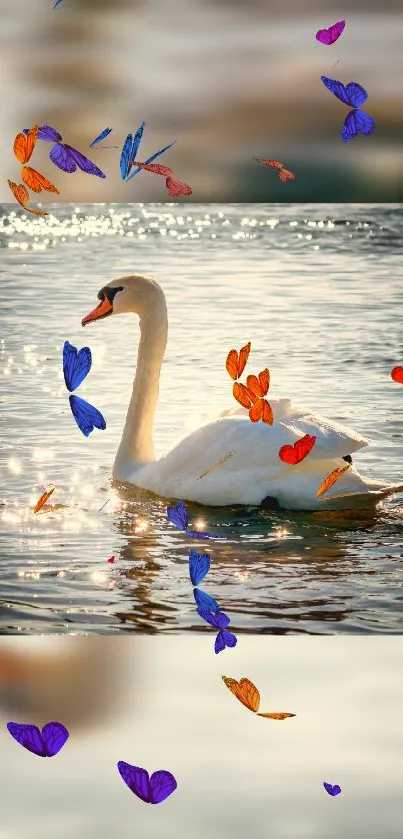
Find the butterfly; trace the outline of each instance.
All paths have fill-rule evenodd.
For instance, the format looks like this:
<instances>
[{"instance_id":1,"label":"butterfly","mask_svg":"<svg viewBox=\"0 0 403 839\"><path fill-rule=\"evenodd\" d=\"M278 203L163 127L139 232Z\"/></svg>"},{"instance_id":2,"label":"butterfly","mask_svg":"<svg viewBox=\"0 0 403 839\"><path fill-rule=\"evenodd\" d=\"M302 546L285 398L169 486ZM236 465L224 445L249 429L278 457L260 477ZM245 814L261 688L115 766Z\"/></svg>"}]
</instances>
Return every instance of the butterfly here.
<instances>
[{"instance_id":1,"label":"butterfly","mask_svg":"<svg viewBox=\"0 0 403 839\"><path fill-rule=\"evenodd\" d=\"M403 367L399 366L397 366L393 368L391 372L391 376L394 381L398 383L403 384Z\"/></svg>"},{"instance_id":2,"label":"butterfly","mask_svg":"<svg viewBox=\"0 0 403 839\"><path fill-rule=\"evenodd\" d=\"M39 216L44 216L49 214L45 211L43 211L38 209L30 208L26 206L30 196L26 187L22 184L16 184L10 180L8 180L9 186L19 204L23 207L26 211Z\"/></svg>"},{"instance_id":3,"label":"butterfly","mask_svg":"<svg viewBox=\"0 0 403 839\"><path fill-rule=\"evenodd\" d=\"M320 42L325 45L332 45L341 35L344 30L345 26L345 20L341 20L332 25L327 29L319 30L316 34L316 39Z\"/></svg>"},{"instance_id":4,"label":"butterfly","mask_svg":"<svg viewBox=\"0 0 403 839\"><path fill-rule=\"evenodd\" d=\"M201 618L215 628L219 630L215 640L214 650L216 654L222 651L227 647L235 647L237 643L237 639L235 635L227 630L231 619L222 611L214 612L207 611L199 608L198 613Z\"/></svg>"},{"instance_id":5,"label":"butterfly","mask_svg":"<svg viewBox=\"0 0 403 839\"><path fill-rule=\"evenodd\" d=\"M29 188L35 192L40 192L43 190L59 194L59 190L43 175L31 167L23 166L21 171L22 179Z\"/></svg>"},{"instance_id":6,"label":"butterfly","mask_svg":"<svg viewBox=\"0 0 403 839\"><path fill-rule=\"evenodd\" d=\"M141 169L149 171L159 175L163 175L166 179L166 187L171 197L176 198L180 197L182 195L191 195L192 191L191 187L185 183L172 178L172 169L162 165L156 164L140 163L135 160L134 164Z\"/></svg>"},{"instance_id":7,"label":"butterfly","mask_svg":"<svg viewBox=\"0 0 403 839\"><path fill-rule=\"evenodd\" d=\"M50 722L43 726L42 731L35 725L10 722L7 722L7 729L14 739L30 752L42 757L51 757L57 754L62 748L69 737L69 733L66 727L60 723L56 722Z\"/></svg>"},{"instance_id":8,"label":"butterfly","mask_svg":"<svg viewBox=\"0 0 403 839\"><path fill-rule=\"evenodd\" d=\"M195 531L190 531L187 529L188 525L188 518L184 502L180 500L175 507L169 506L167 508L167 514L169 521L192 538L205 540L206 539L218 539L222 540L227 538L222 536L208 534Z\"/></svg>"},{"instance_id":9,"label":"butterfly","mask_svg":"<svg viewBox=\"0 0 403 839\"><path fill-rule=\"evenodd\" d=\"M209 468L198 477L197 480L199 480L205 477L210 473L220 466L222 465L228 460L236 453L234 452L230 452L222 458L219 461Z\"/></svg>"},{"instance_id":10,"label":"butterfly","mask_svg":"<svg viewBox=\"0 0 403 839\"><path fill-rule=\"evenodd\" d=\"M53 487L52 489L43 493L39 499L37 503L33 509L33 513L37 513L44 505L52 494L56 488L57 487Z\"/></svg>"},{"instance_id":11,"label":"butterfly","mask_svg":"<svg viewBox=\"0 0 403 839\"><path fill-rule=\"evenodd\" d=\"M84 347L79 351L66 340L63 349L63 370L66 387L71 392L75 390L83 381L86 377L91 369L92 359L90 348ZM96 428L103 430L107 427L103 415L93 406L83 399L75 395L70 395L69 398L71 410L78 426L82 432L87 437Z\"/></svg>"},{"instance_id":12,"label":"butterfly","mask_svg":"<svg viewBox=\"0 0 403 839\"><path fill-rule=\"evenodd\" d=\"M210 555L206 554L198 554L192 547L189 554L189 572L191 581L194 586L198 586L206 576L210 568Z\"/></svg>"},{"instance_id":13,"label":"butterfly","mask_svg":"<svg viewBox=\"0 0 403 839\"><path fill-rule=\"evenodd\" d=\"M140 145L145 127L145 122L143 122L137 130L133 140L132 134L128 134L128 135L123 146L120 163L121 176L123 180L130 180L141 171L141 167L137 166L135 170L131 172L132 167L138 150ZM157 158L171 148L177 142L174 141L158 151L145 161L147 165L151 163Z\"/></svg>"},{"instance_id":14,"label":"butterfly","mask_svg":"<svg viewBox=\"0 0 403 839\"><path fill-rule=\"evenodd\" d=\"M251 711L262 717L280 720L296 716L295 714L282 712L260 713L258 711L260 704L260 694L257 688L250 680L245 677L241 678L239 682L230 677L222 676L224 683L240 702Z\"/></svg>"},{"instance_id":15,"label":"butterfly","mask_svg":"<svg viewBox=\"0 0 403 839\"><path fill-rule=\"evenodd\" d=\"M112 132L112 128L107 127L94 139L90 145L90 148L95 146L108 136Z\"/></svg>"},{"instance_id":16,"label":"butterfly","mask_svg":"<svg viewBox=\"0 0 403 839\"><path fill-rule=\"evenodd\" d=\"M316 494L316 497L319 497L329 490L342 476L346 471L350 468L351 464L349 464L343 468L337 468L334 470L327 476L325 478L321 484Z\"/></svg>"},{"instance_id":17,"label":"butterfly","mask_svg":"<svg viewBox=\"0 0 403 839\"><path fill-rule=\"evenodd\" d=\"M56 0L55 4L53 8L55 9L56 8L61 4L62 0Z\"/></svg>"},{"instance_id":18,"label":"butterfly","mask_svg":"<svg viewBox=\"0 0 403 839\"><path fill-rule=\"evenodd\" d=\"M251 346L251 342L247 342L249 343L240 349L239 353L234 349L230 350L227 356L226 363L226 368L231 378L235 381L241 377L246 365L250 352Z\"/></svg>"},{"instance_id":19,"label":"butterfly","mask_svg":"<svg viewBox=\"0 0 403 839\"><path fill-rule=\"evenodd\" d=\"M259 373L257 377L253 375L248 375L246 386L239 382L235 382L233 386L233 395L238 402L249 411L249 417L252 422L257 422L261 420L267 424L273 425L274 419L272 410L270 405L265 398L269 388L270 382L270 374L267 368Z\"/></svg>"},{"instance_id":20,"label":"butterfly","mask_svg":"<svg viewBox=\"0 0 403 839\"><path fill-rule=\"evenodd\" d=\"M68 173L72 173L76 171L77 167L86 173L100 177L105 178L105 174L91 161L80 152L74 148L62 142L62 135L49 125L43 125L38 129L37 139L54 143L49 155L50 158L55 165L63 171ZM23 133L28 133L26 128Z\"/></svg>"},{"instance_id":21,"label":"butterfly","mask_svg":"<svg viewBox=\"0 0 403 839\"><path fill-rule=\"evenodd\" d=\"M39 126L37 125L31 128L17 134L14 141L13 150L18 161L22 164L24 164L29 161L35 146L38 138Z\"/></svg>"},{"instance_id":22,"label":"butterfly","mask_svg":"<svg viewBox=\"0 0 403 839\"><path fill-rule=\"evenodd\" d=\"M197 587L193 589L193 593L197 608L199 610L203 612L209 612L216 613L220 612L220 607L216 600L208 594Z\"/></svg>"},{"instance_id":23,"label":"butterfly","mask_svg":"<svg viewBox=\"0 0 403 839\"><path fill-rule=\"evenodd\" d=\"M107 561L111 564L114 563L115 559L115 557L114 556L110 557Z\"/></svg>"},{"instance_id":24,"label":"butterfly","mask_svg":"<svg viewBox=\"0 0 403 839\"><path fill-rule=\"evenodd\" d=\"M152 804L156 804L160 803L170 796L177 788L177 782L174 776L169 772L165 770L159 770L155 772L150 776L147 770L130 764L120 760L117 765L119 773L125 783L133 793L143 801Z\"/></svg>"},{"instance_id":25,"label":"butterfly","mask_svg":"<svg viewBox=\"0 0 403 839\"><path fill-rule=\"evenodd\" d=\"M316 436L312 436L308 434L295 442L294 445L283 445L279 451L279 457L284 462L291 465L295 465L301 462L311 451L316 441Z\"/></svg>"},{"instance_id":26,"label":"butterfly","mask_svg":"<svg viewBox=\"0 0 403 839\"><path fill-rule=\"evenodd\" d=\"M342 127L341 134L342 141L346 142L356 137L358 133L365 135L371 134L375 128L375 123L374 119L359 108L368 99L368 94L362 86L357 83L353 82L344 85L339 81L331 79L325 76L321 76L321 79L324 84L338 99L346 105L353 108L348 114Z\"/></svg>"},{"instance_id":27,"label":"butterfly","mask_svg":"<svg viewBox=\"0 0 403 839\"><path fill-rule=\"evenodd\" d=\"M336 796L341 793L341 787L338 785L333 785L329 783L323 781L323 785L328 794L332 796Z\"/></svg>"},{"instance_id":28,"label":"butterfly","mask_svg":"<svg viewBox=\"0 0 403 839\"><path fill-rule=\"evenodd\" d=\"M288 180L295 180L295 175L291 171L287 170L281 162L275 160L271 160L258 158L254 158L256 161L265 165L275 167L278 171L280 181L285 182Z\"/></svg>"}]
</instances>

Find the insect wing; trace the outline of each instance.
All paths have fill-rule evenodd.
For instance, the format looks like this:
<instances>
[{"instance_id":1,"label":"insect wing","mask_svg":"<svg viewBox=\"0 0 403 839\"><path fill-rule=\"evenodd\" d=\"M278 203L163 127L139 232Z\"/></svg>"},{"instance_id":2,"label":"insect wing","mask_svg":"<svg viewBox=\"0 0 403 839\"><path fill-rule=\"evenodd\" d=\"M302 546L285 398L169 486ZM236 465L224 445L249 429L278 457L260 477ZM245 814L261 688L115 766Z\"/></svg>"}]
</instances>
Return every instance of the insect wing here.
<instances>
[{"instance_id":1,"label":"insect wing","mask_svg":"<svg viewBox=\"0 0 403 839\"><path fill-rule=\"evenodd\" d=\"M90 347L84 347L79 351L66 340L63 348L63 370L66 387L71 392L75 390L81 384L88 374L91 368L92 362L92 357Z\"/></svg>"},{"instance_id":2,"label":"insect wing","mask_svg":"<svg viewBox=\"0 0 403 839\"><path fill-rule=\"evenodd\" d=\"M207 554L199 554L193 549L191 549L189 555L189 572L191 581L194 586L198 586L205 577L210 569L210 556Z\"/></svg>"},{"instance_id":3,"label":"insect wing","mask_svg":"<svg viewBox=\"0 0 403 839\"><path fill-rule=\"evenodd\" d=\"M73 415L78 426L86 438L96 427L100 430L106 430L106 422L101 412L85 400L75 395L70 395L69 397L70 405Z\"/></svg>"},{"instance_id":4,"label":"insect wing","mask_svg":"<svg viewBox=\"0 0 403 839\"><path fill-rule=\"evenodd\" d=\"M35 725L10 722L6 724L9 732L16 741L29 751L38 756L47 757L47 753L39 728Z\"/></svg>"},{"instance_id":5,"label":"insect wing","mask_svg":"<svg viewBox=\"0 0 403 839\"><path fill-rule=\"evenodd\" d=\"M146 164L150 164L161 155L171 148L177 141L176 140L171 143L155 153L145 161ZM137 167L129 176L126 180L128 181L132 179L135 175L142 171L141 167Z\"/></svg>"},{"instance_id":6,"label":"insect wing","mask_svg":"<svg viewBox=\"0 0 403 839\"><path fill-rule=\"evenodd\" d=\"M151 775L149 782L151 795L151 799L150 803L155 804L160 803L170 796L177 788L177 782L174 776L169 772L165 770L158 770Z\"/></svg>"},{"instance_id":7,"label":"insect wing","mask_svg":"<svg viewBox=\"0 0 403 839\"><path fill-rule=\"evenodd\" d=\"M49 757L56 755L63 747L69 737L69 733L66 727L60 723L56 722L48 722L42 729L42 737Z\"/></svg>"},{"instance_id":8,"label":"insect wing","mask_svg":"<svg viewBox=\"0 0 403 839\"><path fill-rule=\"evenodd\" d=\"M205 592L197 588L194 588L193 591L194 598L199 612L205 612L218 613L220 609L219 605L215 599Z\"/></svg>"}]
</instances>

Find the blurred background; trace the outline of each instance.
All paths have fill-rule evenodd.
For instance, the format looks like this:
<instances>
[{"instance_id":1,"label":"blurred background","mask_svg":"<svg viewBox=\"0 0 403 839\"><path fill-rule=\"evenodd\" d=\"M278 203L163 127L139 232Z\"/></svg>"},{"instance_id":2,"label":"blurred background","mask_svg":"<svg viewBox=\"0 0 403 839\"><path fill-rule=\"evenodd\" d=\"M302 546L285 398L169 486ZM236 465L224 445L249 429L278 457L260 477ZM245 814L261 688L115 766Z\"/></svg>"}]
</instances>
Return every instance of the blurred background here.
<instances>
[{"instance_id":1,"label":"blurred background","mask_svg":"<svg viewBox=\"0 0 403 839\"><path fill-rule=\"evenodd\" d=\"M400 839L403 748L401 717L403 691L402 638L241 638L236 648L216 657L205 639L187 635L175 637L101 638L2 638L0 648L0 736L1 836L5 839L69 839L73 836L101 839L139 837L143 839L217 836L228 839L250 834L257 839ZM151 772L162 768L172 772L178 781L177 791L159 807L148 807L131 793L119 776L116 766L118 759L147 768ZM69 727L70 737L60 754L45 761L23 749L9 734L5 725L9 721L43 724L54 719ZM262 711L287 711L297 716L281 722L258 718L239 703L222 682L222 673L237 679L247 675L260 690ZM342 788L341 795L332 799L321 786L325 780Z\"/></svg>"},{"instance_id":2,"label":"blurred background","mask_svg":"<svg viewBox=\"0 0 403 839\"><path fill-rule=\"evenodd\" d=\"M2 80L2 122L0 130L0 200L11 200L6 179L18 180L18 166L11 149L16 132L35 123L54 125L68 142L91 156L107 176L106 181L79 173L65 176L48 161L49 143L39 143L32 162L60 188L60 201L119 201L165 200L164 180L142 173L126 185L118 174L119 151L127 133L146 121L147 127L141 148L140 161L176 138L179 143L163 157L174 170L175 176L191 184L195 201L401 201L403 197L403 161L401 141L403 124L402 51L403 5L401 0L355 0L354 4L332 0L103 0L66 0L54 11L52 0L2 0L0 7L0 69ZM320 82L321 73L344 82L357 81L370 92L365 108L376 120L375 134L342 144L340 132L347 110ZM295 183L280 184L277 174L253 161L254 156L278 159L297 174ZM343 36L330 48L316 42L316 31L345 17L347 22ZM114 129L107 142L120 148L88 150L91 142L106 125Z\"/></svg>"}]
</instances>

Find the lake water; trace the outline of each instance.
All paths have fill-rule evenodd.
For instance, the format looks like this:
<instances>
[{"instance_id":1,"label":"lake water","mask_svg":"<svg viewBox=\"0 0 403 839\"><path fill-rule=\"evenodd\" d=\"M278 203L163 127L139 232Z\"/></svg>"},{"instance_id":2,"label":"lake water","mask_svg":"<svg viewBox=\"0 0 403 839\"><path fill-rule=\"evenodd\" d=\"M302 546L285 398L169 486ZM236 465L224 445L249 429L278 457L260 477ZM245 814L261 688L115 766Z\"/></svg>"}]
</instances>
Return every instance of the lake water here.
<instances>
[{"instance_id":1,"label":"lake water","mask_svg":"<svg viewBox=\"0 0 403 839\"><path fill-rule=\"evenodd\" d=\"M157 455L172 447L179 438L232 405L231 384L224 366L228 350L251 340L255 369L271 368L273 397L286 396L368 436L374 443L353 457L361 473L391 482L403 481L403 389L389 378L392 366L403 363L403 278L402 259L403 207L396 205L160 205L55 205L48 219L29 218L9 204L0 209L1 425L1 507L0 624L3 633L107 633L208 631L196 614L187 566L190 541L166 522L166 501L139 492L123 493L110 487L111 469L123 426L133 377L139 334L136 318L105 321L84 332L80 319L96 305L96 293L109 280L131 272L149 273L163 286L168 302L169 335L154 433ZM394 496L371 516L348 513L293 513L255 509L203 509L189 504L191 520L202 511L207 530L229 536L227 543L209 543L212 565L205 588L228 614L237 633L398 633L402 632L403 498ZM61 354L65 339L79 347L89 343L93 354L92 370L79 392L104 412L108 428L84 439L71 417L62 375ZM49 484L58 486L44 512L34 516L30 508Z\"/></svg>"}]
</instances>

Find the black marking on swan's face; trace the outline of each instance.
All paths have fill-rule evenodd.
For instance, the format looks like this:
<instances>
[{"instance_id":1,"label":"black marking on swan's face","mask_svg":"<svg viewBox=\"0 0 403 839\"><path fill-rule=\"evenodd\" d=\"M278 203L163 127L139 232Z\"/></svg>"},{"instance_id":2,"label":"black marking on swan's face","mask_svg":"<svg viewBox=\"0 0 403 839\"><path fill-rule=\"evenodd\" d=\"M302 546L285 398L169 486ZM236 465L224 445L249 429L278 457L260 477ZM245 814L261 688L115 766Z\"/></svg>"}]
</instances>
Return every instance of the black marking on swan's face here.
<instances>
[{"instance_id":1,"label":"black marking on swan's face","mask_svg":"<svg viewBox=\"0 0 403 839\"><path fill-rule=\"evenodd\" d=\"M104 301L105 297L113 308L113 302L115 297L118 292L123 290L123 287L119 286L120 287L115 287L105 286L98 292L97 296L99 300ZM102 316L103 317L107 316L107 314Z\"/></svg>"},{"instance_id":2,"label":"black marking on swan's face","mask_svg":"<svg viewBox=\"0 0 403 839\"><path fill-rule=\"evenodd\" d=\"M352 459L351 455L348 455L343 457L343 461L344 459L347 463L352 464Z\"/></svg>"}]
</instances>

